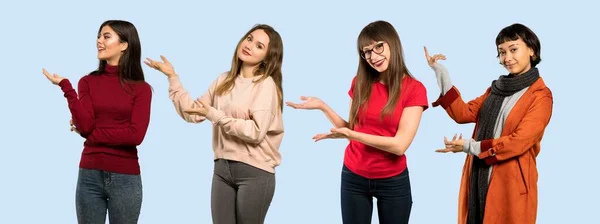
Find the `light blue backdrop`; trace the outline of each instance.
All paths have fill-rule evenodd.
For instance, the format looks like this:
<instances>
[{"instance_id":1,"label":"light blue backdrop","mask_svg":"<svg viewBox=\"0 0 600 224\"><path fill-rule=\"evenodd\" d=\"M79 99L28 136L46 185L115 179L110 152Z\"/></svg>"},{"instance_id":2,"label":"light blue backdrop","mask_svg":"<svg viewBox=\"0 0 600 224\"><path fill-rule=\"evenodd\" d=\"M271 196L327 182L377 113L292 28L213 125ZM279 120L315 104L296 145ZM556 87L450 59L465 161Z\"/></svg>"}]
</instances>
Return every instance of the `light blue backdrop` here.
<instances>
[{"instance_id":1,"label":"light blue backdrop","mask_svg":"<svg viewBox=\"0 0 600 224\"><path fill-rule=\"evenodd\" d=\"M381 19L391 22L399 32L410 71L427 86L430 103L439 94L435 79L423 56L423 45L427 45L431 53L445 53L449 60L443 62L449 69L453 80L465 97L471 99L482 94L492 80L506 72L497 62L494 40L500 29L515 22L524 23L538 34L542 43L542 62L539 66L541 74L554 94L554 113L542 144L542 152L538 158L539 180L538 223L590 223L597 213L599 194L597 167L598 161L597 111L598 69L594 66L598 59L598 4L581 1L556 2L540 1L214 1L181 1L11 1L2 3L0 11L0 60L2 72L0 123L0 223L75 223L74 191L83 139L69 131L69 111L59 88L50 84L40 72L43 67L76 81L97 66L95 40L98 27L106 19L127 19L137 25L141 38L144 57L158 58L163 53L173 63L185 86L194 95L200 95L220 73L229 69L232 54L239 38L256 23L266 23L275 27L283 37L285 50L283 67L285 100L297 101L301 95L319 96L346 118L349 109L347 91L357 67L356 39L361 29L370 22ZM186 123L177 116L167 96L167 80L162 74L144 66L148 82L154 86L151 125L140 151L144 190L144 199L140 223L210 223L210 190L212 171L211 128L209 123L195 125ZM328 131L331 125L318 111L296 111L286 107L284 114L286 133L282 146L283 164L278 168L276 193L266 223L341 223L339 200L340 174L346 140L332 140L314 143L310 139L314 134ZM473 125L457 125L439 108L430 108L425 113L417 136L407 153L414 198L411 223L456 223L457 197L464 154L437 154L433 151L442 145L443 137L459 132L470 135Z\"/></svg>"}]
</instances>

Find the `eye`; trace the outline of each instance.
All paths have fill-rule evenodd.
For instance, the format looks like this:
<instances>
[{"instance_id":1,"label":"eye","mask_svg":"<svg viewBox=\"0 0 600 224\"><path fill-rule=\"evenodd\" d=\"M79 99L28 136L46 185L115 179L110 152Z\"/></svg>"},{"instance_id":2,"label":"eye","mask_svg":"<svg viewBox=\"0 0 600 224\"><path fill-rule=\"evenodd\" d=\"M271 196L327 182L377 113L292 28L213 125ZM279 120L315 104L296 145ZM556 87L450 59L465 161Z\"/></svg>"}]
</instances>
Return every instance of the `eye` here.
<instances>
[{"instance_id":1,"label":"eye","mask_svg":"<svg viewBox=\"0 0 600 224\"><path fill-rule=\"evenodd\" d=\"M516 52L517 50L515 47L514 49L510 49L511 52Z\"/></svg>"},{"instance_id":2,"label":"eye","mask_svg":"<svg viewBox=\"0 0 600 224\"><path fill-rule=\"evenodd\" d=\"M263 49L264 48L263 45L257 44L257 48L259 49Z\"/></svg>"},{"instance_id":3,"label":"eye","mask_svg":"<svg viewBox=\"0 0 600 224\"><path fill-rule=\"evenodd\" d=\"M501 51L503 52L499 52L499 56L500 55L502 56L506 54L506 52Z\"/></svg>"},{"instance_id":4,"label":"eye","mask_svg":"<svg viewBox=\"0 0 600 224\"><path fill-rule=\"evenodd\" d=\"M250 36L249 36L245 39L248 41L252 41L252 37Z\"/></svg>"},{"instance_id":5,"label":"eye","mask_svg":"<svg viewBox=\"0 0 600 224\"><path fill-rule=\"evenodd\" d=\"M375 47L375 51L380 51L383 47L383 43L378 43Z\"/></svg>"}]
</instances>

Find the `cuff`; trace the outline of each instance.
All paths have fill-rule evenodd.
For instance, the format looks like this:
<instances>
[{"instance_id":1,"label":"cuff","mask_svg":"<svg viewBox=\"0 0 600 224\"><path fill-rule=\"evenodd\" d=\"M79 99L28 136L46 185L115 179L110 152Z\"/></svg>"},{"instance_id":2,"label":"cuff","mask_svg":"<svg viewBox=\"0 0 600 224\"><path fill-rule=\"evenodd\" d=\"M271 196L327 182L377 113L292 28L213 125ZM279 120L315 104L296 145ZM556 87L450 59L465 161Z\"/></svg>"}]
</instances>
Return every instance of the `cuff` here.
<instances>
[{"instance_id":1,"label":"cuff","mask_svg":"<svg viewBox=\"0 0 600 224\"><path fill-rule=\"evenodd\" d=\"M209 107L208 112L206 116L206 118L215 124L216 124L225 116L224 112L223 112L212 107Z\"/></svg>"},{"instance_id":2,"label":"cuff","mask_svg":"<svg viewBox=\"0 0 600 224\"><path fill-rule=\"evenodd\" d=\"M444 109L448 108L459 96L459 94L456 88L454 86L444 95L440 95L440 97L434 102L432 104L433 107L436 107L441 105Z\"/></svg>"},{"instance_id":3,"label":"cuff","mask_svg":"<svg viewBox=\"0 0 600 224\"><path fill-rule=\"evenodd\" d=\"M181 86L181 82L179 76L177 74L170 77L168 77L169 86L169 90L175 89L180 86Z\"/></svg>"},{"instance_id":4,"label":"cuff","mask_svg":"<svg viewBox=\"0 0 600 224\"><path fill-rule=\"evenodd\" d=\"M73 88L69 80L65 78L66 79L61 80L58 84L58 85L61 89L63 92L67 92L68 91L73 90Z\"/></svg>"},{"instance_id":5,"label":"cuff","mask_svg":"<svg viewBox=\"0 0 600 224\"><path fill-rule=\"evenodd\" d=\"M496 156L496 151L493 147L493 139L489 139L481 141L481 151L482 151L478 156L479 158L484 160L489 166L498 162L498 160Z\"/></svg>"}]
</instances>

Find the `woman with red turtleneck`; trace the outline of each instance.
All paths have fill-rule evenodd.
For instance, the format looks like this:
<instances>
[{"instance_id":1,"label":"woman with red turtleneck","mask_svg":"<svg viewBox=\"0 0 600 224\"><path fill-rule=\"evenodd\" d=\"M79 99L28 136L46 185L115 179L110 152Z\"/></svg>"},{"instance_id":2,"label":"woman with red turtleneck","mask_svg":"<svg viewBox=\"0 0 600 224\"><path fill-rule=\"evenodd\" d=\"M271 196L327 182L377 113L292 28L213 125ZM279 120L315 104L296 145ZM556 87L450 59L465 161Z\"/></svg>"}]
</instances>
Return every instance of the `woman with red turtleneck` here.
<instances>
[{"instance_id":1,"label":"woman with red turtleneck","mask_svg":"<svg viewBox=\"0 0 600 224\"><path fill-rule=\"evenodd\" d=\"M56 74L50 75L44 68L43 73L52 83L60 86L68 103L69 109L72 115L71 129L85 138L84 147L80 162L76 194L76 206L78 223L105 223L106 215L108 210L110 223L137 223L141 208L142 198L142 185L136 147L141 144L146 133L149 123L152 92L150 85L145 82L141 64L141 47L136 27L128 21L110 20L103 23L100 27L97 41L99 68L79 80L77 93L73 88L69 80Z\"/></svg>"}]
</instances>

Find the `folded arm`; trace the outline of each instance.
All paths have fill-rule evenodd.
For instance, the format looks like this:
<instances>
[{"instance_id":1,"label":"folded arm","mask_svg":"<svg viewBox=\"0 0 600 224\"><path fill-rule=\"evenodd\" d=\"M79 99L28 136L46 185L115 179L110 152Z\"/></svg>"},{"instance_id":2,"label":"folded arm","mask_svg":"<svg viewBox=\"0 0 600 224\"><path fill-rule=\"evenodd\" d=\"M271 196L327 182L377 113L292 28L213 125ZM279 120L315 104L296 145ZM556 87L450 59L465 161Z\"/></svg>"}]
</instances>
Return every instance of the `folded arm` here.
<instances>
[{"instance_id":1,"label":"folded arm","mask_svg":"<svg viewBox=\"0 0 600 224\"><path fill-rule=\"evenodd\" d=\"M58 84L63 92L64 96L67 100L68 106L72 116L73 123L82 136L88 136L95 127L95 121L93 107L91 98L90 94L89 85L85 77L79 80L78 84L78 88L79 94L74 90L69 80L68 79L64 79Z\"/></svg>"},{"instance_id":2,"label":"folded arm","mask_svg":"<svg viewBox=\"0 0 600 224\"><path fill-rule=\"evenodd\" d=\"M89 136L87 136L87 140L93 143L107 145L130 146L136 146L141 144L144 138L148 128L150 119L151 103L152 93L149 85L144 83L139 85L135 94L134 103L131 118L131 122L128 127L120 128L95 128Z\"/></svg>"}]
</instances>

